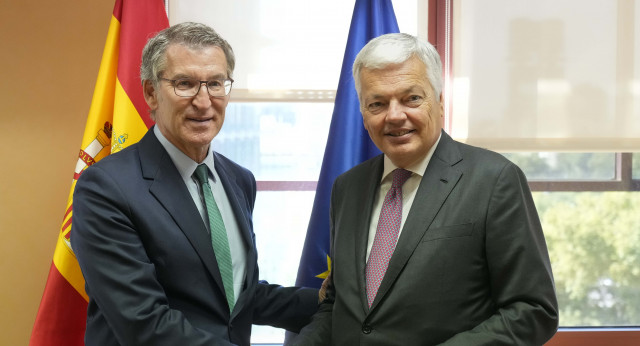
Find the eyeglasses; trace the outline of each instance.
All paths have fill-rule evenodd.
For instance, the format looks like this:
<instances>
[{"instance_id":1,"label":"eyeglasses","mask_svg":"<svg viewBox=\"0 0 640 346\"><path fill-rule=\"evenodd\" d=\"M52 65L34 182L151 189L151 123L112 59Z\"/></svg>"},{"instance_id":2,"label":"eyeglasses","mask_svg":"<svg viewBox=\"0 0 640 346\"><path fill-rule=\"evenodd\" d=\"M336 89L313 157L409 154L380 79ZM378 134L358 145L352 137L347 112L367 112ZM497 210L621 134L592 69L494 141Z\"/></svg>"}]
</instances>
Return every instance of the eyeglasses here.
<instances>
[{"instance_id":1,"label":"eyeglasses","mask_svg":"<svg viewBox=\"0 0 640 346\"><path fill-rule=\"evenodd\" d=\"M231 90L233 81L231 78L225 79L220 79L205 81L189 78L172 79L160 78L159 79L170 82L174 88L174 91L177 96L184 97L192 97L198 94L202 84L205 84L208 94L212 97L223 97L229 94Z\"/></svg>"}]
</instances>

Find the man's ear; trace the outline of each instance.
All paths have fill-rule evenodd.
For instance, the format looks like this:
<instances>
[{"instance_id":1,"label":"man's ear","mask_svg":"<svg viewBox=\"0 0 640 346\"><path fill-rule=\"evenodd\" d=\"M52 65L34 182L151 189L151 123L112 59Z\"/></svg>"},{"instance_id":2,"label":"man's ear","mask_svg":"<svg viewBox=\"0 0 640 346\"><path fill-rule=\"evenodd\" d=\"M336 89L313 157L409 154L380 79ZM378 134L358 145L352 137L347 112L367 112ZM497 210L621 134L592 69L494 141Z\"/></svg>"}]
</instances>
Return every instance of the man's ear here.
<instances>
[{"instance_id":1,"label":"man's ear","mask_svg":"<svg viewBox=\"0 0 640 346\"><path fill-rule=\"evenodd\" d=\"M158 106L157 93L155 88L153 84L150 80L145 80L143 83L143 92L145 100L147 104L152 112L156 110Z\"/></svg>"}]
</instances>

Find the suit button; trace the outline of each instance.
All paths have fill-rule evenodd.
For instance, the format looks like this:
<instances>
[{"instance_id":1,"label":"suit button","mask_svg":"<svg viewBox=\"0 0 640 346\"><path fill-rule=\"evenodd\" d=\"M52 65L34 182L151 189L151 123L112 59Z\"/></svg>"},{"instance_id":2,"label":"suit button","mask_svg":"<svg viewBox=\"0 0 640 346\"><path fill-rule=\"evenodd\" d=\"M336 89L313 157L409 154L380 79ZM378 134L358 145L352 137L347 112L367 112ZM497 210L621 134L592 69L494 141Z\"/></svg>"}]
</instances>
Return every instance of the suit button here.
<instances>
[{"instance_id":1,"label":"suit button","mask_svg":"<svg viewBox=\"0 0 640 346\"><path fill-rule=\"evenodd\" d=\"M372 332L372 328L368 325L363 325L362 330L363 333L366 334L370 334Z\"/></svg>"}]
</instances>

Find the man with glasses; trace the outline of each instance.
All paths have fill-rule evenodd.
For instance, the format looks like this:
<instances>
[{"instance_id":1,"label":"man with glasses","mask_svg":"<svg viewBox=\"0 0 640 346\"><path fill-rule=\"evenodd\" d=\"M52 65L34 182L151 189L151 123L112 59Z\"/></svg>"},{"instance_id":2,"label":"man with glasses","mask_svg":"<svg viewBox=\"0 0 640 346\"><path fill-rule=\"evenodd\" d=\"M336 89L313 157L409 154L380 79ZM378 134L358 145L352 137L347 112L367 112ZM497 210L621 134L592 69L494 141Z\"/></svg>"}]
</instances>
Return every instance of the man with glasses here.
<instances>
[{"instance_id":1,"label":"man with glasses","mask_svg":"<svg viewBox=\"0 0 640 346\"><path fill-rule=\"evenodd\" d=\"M252 227L252 215L256 193L256 183L252 173L214 151L210 143L222 127L233 81L234 54L229 44L208 26L194 23L182 23L163 30L149 40L143 51L141 73L144 95L155 124L139 142L98 162L83 173L75 188L72 245L85 278L89 303L85 341L89 345L250 345L251 324L266 324L295 331L308 322L317 305L317 290L259 283L255 237Z\"/></svg>"}]
</instances>

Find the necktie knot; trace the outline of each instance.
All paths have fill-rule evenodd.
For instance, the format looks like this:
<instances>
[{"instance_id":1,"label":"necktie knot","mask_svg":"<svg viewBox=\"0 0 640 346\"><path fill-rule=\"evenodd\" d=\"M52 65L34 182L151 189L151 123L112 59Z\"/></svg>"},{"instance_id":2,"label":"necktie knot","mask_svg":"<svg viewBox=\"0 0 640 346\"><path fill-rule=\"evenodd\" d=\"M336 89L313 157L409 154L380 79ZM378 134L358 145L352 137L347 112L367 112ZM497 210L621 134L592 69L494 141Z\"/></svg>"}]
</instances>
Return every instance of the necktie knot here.
<instances>
[{"instance_id":1,"label":"necktie knot","mask_svg":"<svg viewBox=\"0 0 640 346\"><path fill-rule=\"evenodd\" d=\"M204 184L208 183L208 169L206 165L204 164L199 164L193 174L195 177L200 183L200 184Z\"/></svg>"},{"instance_id":2,"label":"necktie knot","mask_svg":"<svg viewBox=\"0 0 640 346\"><path fill-rule=\"evenodd\" d=\"M412 172L404 169L398 168L393 171L393 175L392 188L400 188L408 179L412 174Z\"/></svg>"}]
</instances>

